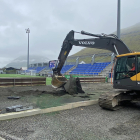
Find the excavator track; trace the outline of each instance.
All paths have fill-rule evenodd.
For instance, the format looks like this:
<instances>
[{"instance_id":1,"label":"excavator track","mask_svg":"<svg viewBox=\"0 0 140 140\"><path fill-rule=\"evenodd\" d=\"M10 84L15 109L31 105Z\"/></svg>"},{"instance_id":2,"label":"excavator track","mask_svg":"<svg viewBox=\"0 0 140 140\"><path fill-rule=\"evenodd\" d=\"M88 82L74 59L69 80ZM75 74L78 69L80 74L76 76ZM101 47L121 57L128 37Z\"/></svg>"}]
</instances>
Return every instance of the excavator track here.
<instances>
[{"instance_id":1,"label":"excavator track","mask_svg":"<svg viewBox=\"0 0 140 140\"><path fill-rule=\"evenodd\" d=\"M108 93L104 93L106 94L102 94L99 98L98 102L100 107L106 109L113 110L117 110L123 107L121 106L120 105L121 98L120 93L114 93L116 94Z\"/></svg>"}]
</instances>

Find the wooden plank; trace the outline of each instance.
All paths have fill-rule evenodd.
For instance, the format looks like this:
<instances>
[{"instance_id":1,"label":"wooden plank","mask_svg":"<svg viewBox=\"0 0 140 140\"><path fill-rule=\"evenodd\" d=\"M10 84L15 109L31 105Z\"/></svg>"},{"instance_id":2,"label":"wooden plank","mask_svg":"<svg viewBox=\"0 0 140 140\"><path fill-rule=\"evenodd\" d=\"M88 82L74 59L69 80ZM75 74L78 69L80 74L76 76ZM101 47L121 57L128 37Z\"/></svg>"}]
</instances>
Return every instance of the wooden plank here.
<instances>
[{"instance_id":1,"label":"wooden plank","mask_svg":"<svg viewBox=\"0 0 140 140\"><path fill-rule=\"evenodd\" d=\"M101 79L106 79L104 78L96 78L93 77L89 78L78 78L81 80L88 80Z\"/></svg>"},{"instance_id":2,"label":"wooden plank","mask_svg":"<svg viewBox=\"0 0 140 140\"><path fill-rule=\"evenodd\" d=\"M105 79L87 79L83 80L79 80L82 81L90 81L88 80L93 81L105 81Z\"/></svg>"},{"instance_id":3,"label":"wooden plank","mask_svg":"<svg viewBox=\"0 0 140 140\"><path fill-rule=\"evenodd\" d=\"M4 83L2 84L0 84L0 86L13 86L13 83L5 83L7 84Z\"/></svg>"},{"instance_id":4,"label":"wooden plank","mask_svg":"<svg viewBox=\"0 0 140 140\"><path fill-rule=\"evenodd\" d=\"M32 79L32 81L45 81L46 79L47 78L43 78L39 79Z\"/></svg>"},{"instance_id":5,"label":"wooden plank","mask_svg":"<svg viewBox=\"0 0 140 140\"><path fill-rule=\"evenodd\" d=\"M81 77L79 78L80 80L80 82L88 82L86 83L91 82L89 83L93 82L91 83L96 82L105 82L105 78L101 77L83 77L85 78Z\"/></svg>"},{"instance_id":6,"label":"wooden plank","mask_svg":"<svg viewBox=\"0 0 140 140\"><path fill-rule=\"evenodd\" d=\"M32 77L28 78L0 78L0 87L7 86L26 86L29 85L27 86L38 85L46 85L46 78L42 77L38 78Z\"/></svg>"},{"instance_id":7,"label":"wooden plank","mask_svg":"<svg viewBox=\"0 0 140 140\"><path fill-rule=\"evenodd\" d=\"M23 78L25 77L20 78L16 77L18 78L0 78L0 82L1 80L5 80L16 79L47 79L44 77L29 77Z\"/></svg>"},{"instance_id":8,"label":"wooden plank","mask_svg":"<svg viewBox=\"0 0 140 140\"><path fill-rule=\"evenodd\" d=\"M16 82L26 82L26 81L30 82L32 80L30 79L15 79Z\"/></svg>"},{"instance_id":9,"label":"wooden plank","mask_svg":"<svg viewBox=\"0 0 140 140\"><path fill-rule=\"evenodd\" d=\"M0 79L0 83L3 82L13 82L13 79Z\"/></svg>"},{"instance_id":10,"label":"wooden plank","mask_svg":"<svg viewBox=\"0 0 140 140\"><path fill-rule=\"evenodd\" d=\"M91 83L98 82L106 82L104 81L80 81L81 83L86 82L91 82L89 83L93 82Z\"/></svg>"}]
</instances>

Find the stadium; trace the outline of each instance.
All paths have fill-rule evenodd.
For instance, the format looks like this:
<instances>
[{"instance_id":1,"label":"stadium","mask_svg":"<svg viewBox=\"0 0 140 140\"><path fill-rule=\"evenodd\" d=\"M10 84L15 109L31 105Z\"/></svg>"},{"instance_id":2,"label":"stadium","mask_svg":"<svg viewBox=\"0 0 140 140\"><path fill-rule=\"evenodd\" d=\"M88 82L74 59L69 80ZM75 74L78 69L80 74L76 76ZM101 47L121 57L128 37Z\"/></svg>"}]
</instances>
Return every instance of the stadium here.
<instances>
[{"instance_id":1,"label":"stadium","mask_svg":"<svg viewBox=\"0 0 140 140\"><path fill-rule=\"evenodd\" d=\"M72 75L76 76L77 75L78 77L82 76L86 75L84 76L103 77L107 77L109 78L113 62L114 58L114 53L100 53L98 54L94 54L79 56L69 56L66 60L64 65L61 71L61 73L67 77L68 75ZM30 64L28 69L26 68L26 64L25 60L24 63L20 63L26 58L24 57L18 58L16 59L12 62L8 64L7 64L5 73L10 74L18 74L36 76L43 76L47 77L48 76L52 76L52 69L56 66L57 62L56 60L49 60L47 57L47 62L39 62L42 61L38 59L41 58L38 56L37 58L34 54L34 56L31 56L31 61L33 58L35 62ZM18 65L16 61L16 60L18 59Z\"/></svg>"},{"instance_id":2,"label":"stadium","mask_svg":"<svg viewBox=\"0 0 140 140\"><path fill-rule=\"evenodd\" d=\"M90 56L88 55L83 56L69 57L66 61L61 71L61 73L67 77L67 75L77 75L78 77L83 76L96 76L109 77L111 70L114 58L114 53L104 53L102 54L94 54ZM45 63L45 62L40 63L36 63L30 64L28 69L26 70L20 70L19 69L18 74L31 75L48 76L52 75L52 70L56 65L57 61L52 60L50 61ZM109 62L103 62L101 61L106 59L107 60L111 59L110 60ZM98 61L95 60L98 59ZM75 59L75 63L74 61ZM86 63L85 61L86 59Z\"/></svg>"},{"instance_id":3,"label":"stadium","mask_svg":"<svg viewBox=\"0 0 140 140\"><path fill-rule=\"evenodd\" d=\"M0 45L1 50L0 63L0 140L92 140L119 140L140 139L139 127L140 117L139 118L140 94L140 25L139 20L140 2L136 1L135 2L122 1L122 29L120 34L120 0L114 1L110 0L107 2L102 0L88 1L21 1L15 0L10 2L1 0L1 17L0 34L1 38Z\"/></svg>"}]
</instances>

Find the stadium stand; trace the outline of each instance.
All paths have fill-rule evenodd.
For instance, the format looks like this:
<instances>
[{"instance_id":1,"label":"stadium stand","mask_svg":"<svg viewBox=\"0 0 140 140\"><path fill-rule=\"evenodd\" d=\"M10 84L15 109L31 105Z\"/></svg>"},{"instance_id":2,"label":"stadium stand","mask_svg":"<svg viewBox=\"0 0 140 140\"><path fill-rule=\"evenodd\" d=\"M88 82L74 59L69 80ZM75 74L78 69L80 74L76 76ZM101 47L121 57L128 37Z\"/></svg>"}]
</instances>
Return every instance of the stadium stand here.
<instances>
[{"instance_id":1,"label":"stadium stand","mask_svg":"<svg viewBox=\"0 0 140 140\"><path fill-rule=\"evenodd\" d=\"M92 75L99 75L97 74L102 73L100 72L104 70L102 69L104 69L112 62L104 62L100 63L94 63L93 65L89 64L78 64L76 68L69 73L72 74L82 74L87 75L85 74Z\"/></svg>"},{"instance_id":2,"label":"stadium stand","mask_svg":"<svg viewBox=\"0 0 140 140\"><path fill-rule=\"evenodd\" d=\"M68 74L66 75L73 74L84 75L95 76L93 75L105 76L109 74L112 67L110 67L111 65L108 65L111 63L112 64L114 59L114 53L103 53L99 54L96 54L80 56L68 57L66 61L65 62L66 65L62 67L61 73L64 74ZM49 62L41 62L43 63L38 63L30 64L30 68L27 70L22 71L22 73L27 74L36 73L34 74L40 75L51 74L52 76L52 67L50 67ZM104 62L102 61L106 61L107 58L107 61L111 60L111 62ZM98 59L98 63L97 61L94 61ZM85 63L87 64L84 64Z\"/></svg>"},{"instance_id":3,"label":"stadium stand","mask_svg":"<svg viewBox=\"0 0 140 140\"><path fill-rule=\"evenodd\" d=\"M61 73L63 74L73 67L75 65L66 65L62 67Z\"/></svg>"},{"instance_id":4,"label":"stadium stand","mask_svg":"<svg viewBox=\"0 0 140 140\"><path fill-rule=\"evenodd\" d=\"M35 70L36 67L32 67L28 68L25 72L27 73L31 70Z\"/></svg>"},{"instance_id":5,"label":"stadium stand","mask_svg":"<svg viewBox=\"0 0 140 140\"><path fill-rule=\"evenodd\" d=\"M42 70L47 69L51 69L49 67L45 66L41 67L30 67L27 71L26 69L26 73L30 72L30 70L35 70L37 72L35 73L40 73Z\"/></svg>"},{"instance_id":6,"label":"stadium stand","mask_svg":"<svg viewBox=\"0 0 140 140\"><path fill-rule=\"evenodd\" d=\"M100 73L112 62L102 62L98 63L94 63L92 66L90 62L90 64L78 64L76 68L75 68L70 72L68 73L71 74L75 74L90 75L99 75L99 73ZM26 73L30 72L30 70L35 70L38 75L41 71L46 70L52 70L47 66L43 66L41 67L30 67L27 71L26 69ZM69 71L71 68L75 66L76 65L66 65L62 67L61 73L63 74Z\"/></svg>"},{"instance_id":7,"label":"stadium stand","mask_svg":"<svg viewBox=\"0 0 140 140\"><path fill-rule=\"evenodd\" d=\"M38 67L34 70L36 70L36 73L38 73L47 67L45 66L41 67Z\"/></svg>"}]
</instances>

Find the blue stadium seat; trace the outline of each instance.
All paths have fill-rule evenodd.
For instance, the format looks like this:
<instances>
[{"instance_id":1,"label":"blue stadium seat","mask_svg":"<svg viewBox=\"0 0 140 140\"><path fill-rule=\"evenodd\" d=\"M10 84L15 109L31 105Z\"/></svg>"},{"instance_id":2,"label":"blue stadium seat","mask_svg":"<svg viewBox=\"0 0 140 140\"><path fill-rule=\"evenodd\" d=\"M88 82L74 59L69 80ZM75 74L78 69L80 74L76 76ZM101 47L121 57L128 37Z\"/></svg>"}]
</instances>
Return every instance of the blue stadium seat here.
<instances>
[{"instance_id":1,"label":"blue stadium seat","mask_svg":"<svg viewBox=\"0 0 140 140\"><path fill-rule=\"evenodd\" d=\"M61 72L61 73L65 73L66 72L74 66L75 65L66 65L62 67Z\"/></svg>"},{"instance_id":2,"label":"blue stadium seat","mask_svg":"<svg viewBox=\"0 0 140 140\"><path fill-rule=\"evenodd\" d=\"M72 74L85 74L92 75L90 74L94 75L92 74L97 75L105 68L107 67L105 66L107 66L112 62L101 62L99 63L94 63L93 65L89 64L78 64L76 68L71 72L69 73Z\"/></svg>"},{"instance_id":3,"label":"blue stadium seat","mask_svg":"<svg viewBox=\"0 0 140 140\"><path fill-rule=\"evenodd\" d=\"M38 67L34 70L36 70L36 73L38 73L42 71L42 70L46 68L46 66L42 66L44 67Z\"/></svg>"}]
</instances>

